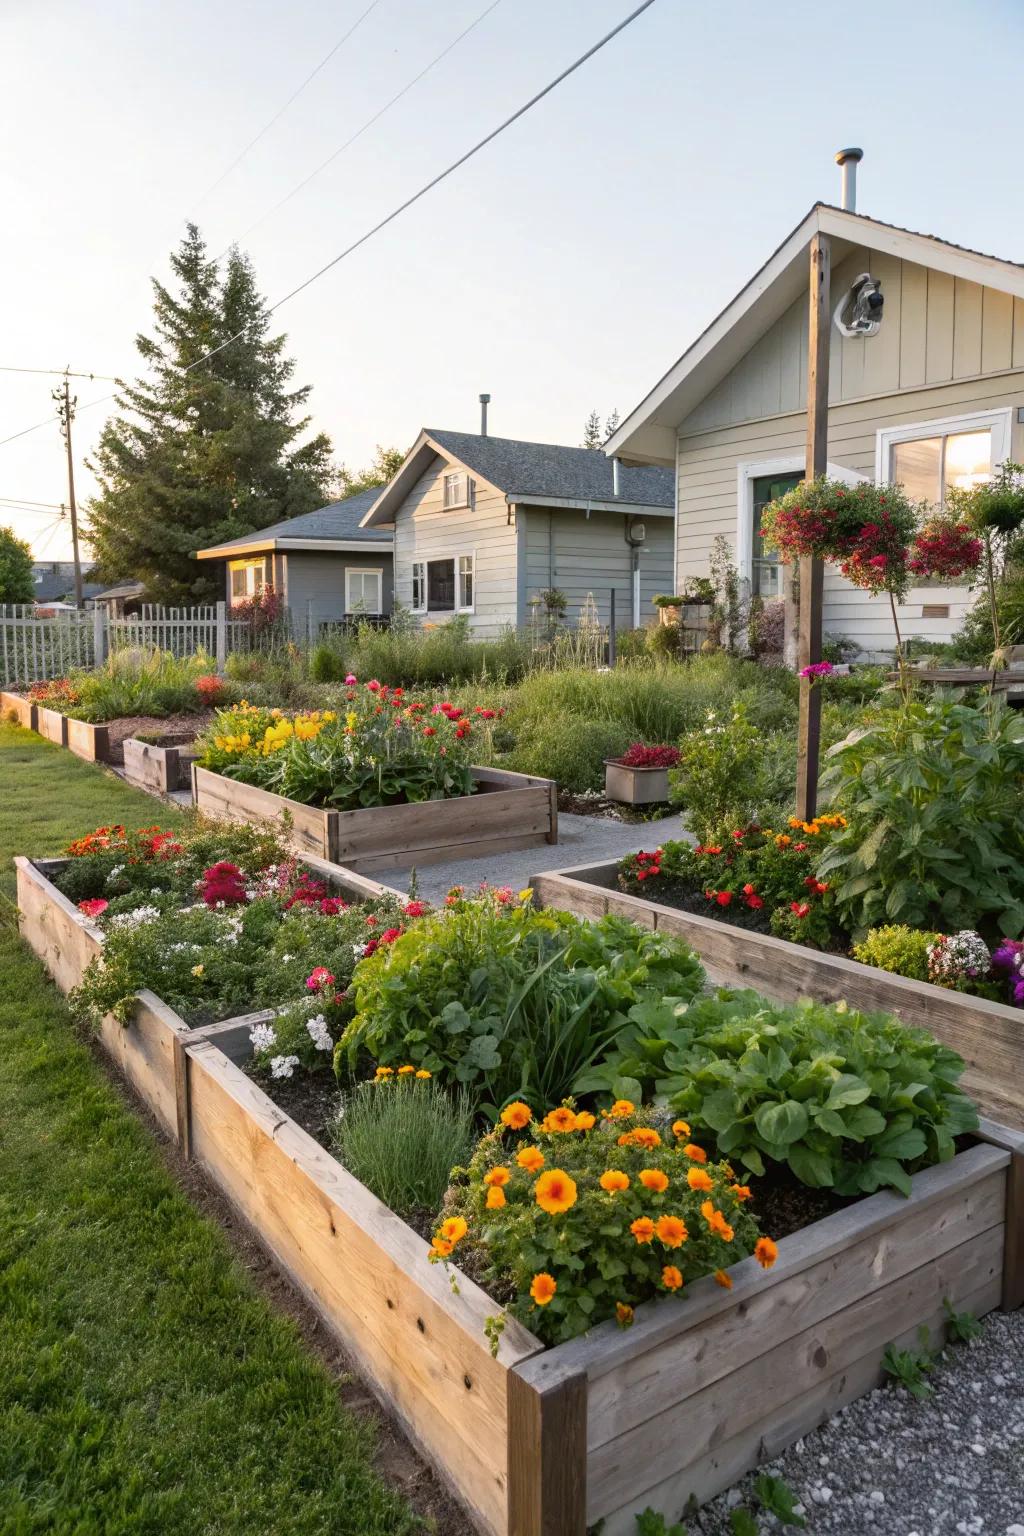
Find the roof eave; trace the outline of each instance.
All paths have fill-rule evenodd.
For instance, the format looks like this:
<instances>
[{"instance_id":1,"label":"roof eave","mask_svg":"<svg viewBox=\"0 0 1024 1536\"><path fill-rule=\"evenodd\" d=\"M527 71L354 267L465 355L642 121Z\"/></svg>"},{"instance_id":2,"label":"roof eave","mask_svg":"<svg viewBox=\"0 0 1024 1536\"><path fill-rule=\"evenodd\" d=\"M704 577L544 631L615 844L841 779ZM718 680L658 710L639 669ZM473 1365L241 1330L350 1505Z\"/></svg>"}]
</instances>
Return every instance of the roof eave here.
<instances>
[{"instance_id":1,"label":"roof eave","mask_svg":"<svg viewBox=\"0 0 1024 1536\"><path fill-rule=\"evenodd\" d=\"M194 555L195 559L229 559L252 554L297 551L356 552L373 551L392 554L394 541L390 539L275 538L271 540L255 540L241 544L229 544L196 551Z\"/></svg>"},{"instance_id":2,"label":"roof eave","mask_svg":"<svg viewBox=\"0 0 1024 1536\"><path fill-rule=\"evenodd\" d=\"M644 515L673 517L674 512L673 506L662 503L649 503L619 499L585 498L571 498L542 494L517 494L509 492L505 498L509 504L535 507L572 510L617 512L626 515Z\"/></svg>"}]
</instances>

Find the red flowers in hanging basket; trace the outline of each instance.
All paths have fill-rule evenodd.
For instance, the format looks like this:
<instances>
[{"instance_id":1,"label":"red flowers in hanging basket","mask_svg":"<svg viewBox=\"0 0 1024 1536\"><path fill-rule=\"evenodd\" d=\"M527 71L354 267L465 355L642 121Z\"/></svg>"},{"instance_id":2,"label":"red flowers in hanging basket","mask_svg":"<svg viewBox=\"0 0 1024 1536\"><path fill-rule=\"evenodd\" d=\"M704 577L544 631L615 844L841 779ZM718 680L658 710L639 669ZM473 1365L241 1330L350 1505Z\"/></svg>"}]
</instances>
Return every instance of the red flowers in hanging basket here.
<instances>
[{"instance_id":1,"label":"red flowers in hanging basket","mask_svg":"<svg viewBox=\"0 0 1024 1536\"><path fill-rule=\"evenodd\" d=\"M935 578L953 581L977 570L981 559L983 546L968 524L945 518L933 518L926 521L914 540L908 565L911 572L923 578Z\"/></svg>"}]
</instances>

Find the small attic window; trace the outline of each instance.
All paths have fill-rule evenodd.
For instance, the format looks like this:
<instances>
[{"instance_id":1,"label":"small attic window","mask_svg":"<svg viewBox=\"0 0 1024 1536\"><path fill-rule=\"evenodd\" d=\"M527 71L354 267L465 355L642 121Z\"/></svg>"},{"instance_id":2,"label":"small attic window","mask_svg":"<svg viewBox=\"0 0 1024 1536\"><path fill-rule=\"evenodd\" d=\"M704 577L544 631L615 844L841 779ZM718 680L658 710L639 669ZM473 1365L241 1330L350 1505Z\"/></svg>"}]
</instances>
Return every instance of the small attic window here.
<instances>
[{"instance_id":1,"label":"small attic window","mask_svg":"<svg viewBox=\"0 0 1024 1536\"><path fill-rule=\"evenodd\" d=\"M472 506L474 483L469 475L463 471L444 474L443 485L443 510Z\"/></svg>"}]
</instances>

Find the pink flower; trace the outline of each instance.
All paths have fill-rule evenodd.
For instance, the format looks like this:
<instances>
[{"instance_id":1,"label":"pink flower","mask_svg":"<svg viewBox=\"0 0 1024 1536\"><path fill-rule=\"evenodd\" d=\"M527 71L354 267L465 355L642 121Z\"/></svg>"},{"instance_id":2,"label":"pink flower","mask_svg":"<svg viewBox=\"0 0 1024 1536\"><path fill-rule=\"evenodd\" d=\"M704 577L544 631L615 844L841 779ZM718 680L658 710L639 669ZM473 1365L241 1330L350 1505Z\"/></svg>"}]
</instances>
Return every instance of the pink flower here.
<instances>
[{"instance_id":1,"label":"pink flower","mask_svg":"<svg viewBox=\"0 0 1024 1536\"><path fill-rule=\"evenodd\" d=\"M318 990L329 985L333 985L335 978L326 967L321 966L314 969L306 980L306 987L311 990Z\"/></svg>"},{"instance_id":2,"label":"pink flower","mask_svg":"<svg viewBox=\"0 0 1024 1536\"><path fill-rule=\"evenodd\" d=\"M415 900L408 903L405 908L405 915L414 918L422 916L426 913L427 907L425 903Z\"/></svg>"},{"instance_id":3,"label":"pink flower","mask_svg":"<svg viewBox=\"0 0 1024 1536\"><path fill-rule=\"evenodd\" d=\"M357 677L351 673L346 676L344 681L346 686L350 687L357 684Z\"/></svg>"},{"instance_id":4,"label":"pink flower","mask_svg":"<svg viewBox=\"0 0 1024 1536\"><path fill-rule=\"evenodd\" d=\"M98 917L107 909L109 902L102 898L84 899L78 903L78 909L86 916L92 918Z\"/></svg>"},{"instance_id":5,"label":"pink flower","mask_svg":"<svg viewBox=\"0 0 1024 1536\"><path fill-rule=\"evenodd\" d=\"M825 676L831 673L834 669L832 663L825 661L810 664L801 669L799 675L802 677L816 677Z\"/></svg>"},{"instance_id":6,"label":"pink flower","mask_svg":"<svg viewBox=\"0 0 1024 1536\"><path fill-rule=\"evenodd\" d=\"M371 679L366 685L367 690L376 693L381 692L382 686L379 681L375 679Z\"/></svg>"}]
</instances>

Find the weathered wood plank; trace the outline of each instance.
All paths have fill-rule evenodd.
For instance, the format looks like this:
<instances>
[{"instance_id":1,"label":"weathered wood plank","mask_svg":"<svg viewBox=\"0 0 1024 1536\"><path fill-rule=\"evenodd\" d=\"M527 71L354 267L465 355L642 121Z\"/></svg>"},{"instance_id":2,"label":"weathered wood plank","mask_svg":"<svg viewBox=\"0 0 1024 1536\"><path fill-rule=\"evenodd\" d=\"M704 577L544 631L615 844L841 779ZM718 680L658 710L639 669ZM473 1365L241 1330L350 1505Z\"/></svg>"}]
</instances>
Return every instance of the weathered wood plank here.
<instances>
[{"instance_id":1,"label":"weathered wood plank","mask_svg":"<svg viewBox=\"0 0 1024 1536\"><path fill-rule=\"evenodd\" d=\"M103 935L46 877L28 858L18 855L15 859L20 934L42 962L61 991L67 992L79 985L87 967L102 951Z\"/></svg>"},{"instance_id":2,"label":"weathered wood plank","mask_svg":"<svg viewBox=\"0 0 1024 1536\"><path fill-rule=\"evenodd\" d=\"M123 1025L108 1015L100 1025L99 1038L123 1074L156 1117L164 1131L176 1142L179 1138L179 1091L175 1060L176 1044L186 1045L191 1037L191 1031L181 1018L152 992L144 990L138 994L131 1021Z\"/></svg>"},{"instance_id":3,"label":"weathered wood plank","mask_svg":"<svg viewBox=\"0 0 1024 1536\"><path fill-rule=\"evenodd\" d=\"M756 1430L781 1402L792 1402L876 1351L879 1359L888 1341L936 1313L946 1296L952 1301L982 1290L998 1303L1003 1259L1003 1229L995 1226L897 1280L857 1300L825 1320L753 1360L739 1359L729 1376L691 1394L675 1408L636 1426L588 1456L588 1520L595 1521L606 1511L617 1509L660 1482L672 1458L694 1461L711 1453L715 1445L747 1429Z\"/></svg>"},{"instance_id":4,"label":"weathered wood plank","mask_svg":"<svg viewBox=\"0 0 1024 1536\"><path fill-rule=\"evenodd\" d=\"M482 843L513 846L511 839L529 839L518 846L544 842L550 826L550 797L547 787L539 786L506 790L496 789L475 796L336 813L337 840L332 846L332 856L337 862L360 869L367 858L380 859L391 853L391 863L436 861L440 849L444 858L455 858Z\"/></svg>"},{"instance_id":5,"label":"weathered wood plank","mask_svg":"<svg viewBox=\"0 0 1024 1536\"><path fill-rule=\"evenodd\" d=\"M536 1384L531 1372L531 1360L508 1371L508 1536L586 1536L587 1421L587 1383L584 1374L563 1378L553 1385Z\"/></svg>"},{"instance_id":6,"label":"weathered wood plank","mask_svg":"<svg viewBox=\"0 0 1024 1536\"><path fill-rule=\"evenodd\" d=\"M443 1269L428 1262L426 1244L274 1106L264 1093L210 1044L189 1047L192 1158L208 1169L352 1354L385 1403L398 1414L417 1443L448 1476L487 1532L504 1533L506 1517L507 1368L540 1348L534 1337L516 1323L505 1329L497 1361L491 1357L482 1326L496 1306L468 1278L460 1277L458 1294L453 1294Z\"/></svg>"},{"instance_id":7,"label":"weathered wood plank","mask_svg":"<svg viewBox=\"0 0 1024 1536\"><path fill-rule=\"evenodd\" d=\"M5 691L0 693L0 718L14 717L25 729L36 730L36 707L26 696L15 693Z\"/></svg>"},{"instance_id":8,"label":"weathered wood plank","mask_svg":"<svg viewBox=\"0 0 1024 1536\"><path fill-rule=\"evenodd\" d=\"M166 794L185 786L182 782L183 756L184 749L177 746L163 746L130 738L123 743L123 759L126 778L148 790Z\"/></svg>"},{"instance_id":9,"label":"weathered wood plank","mask_svg":"<svg viewBox=\"0 0 1024 1536\"><path fill-rule=\"evenodd\" d=\"M334 813L301 804L252 786L228 779L194 764L192 771L195 804L200 811L213 817L254 823L290 821L288 838L300 852L330 858L329 822Z\"/></svg>"},{"instance_id":10,"label":"weathered wood plank","mask_svg":"<svg viewBox=\"0 0 1024 1536\"><path fill-rule=\"evenodd\" d=\"M58 711L46 708L40 705L36 709L36 719L35 728L38 733L46 739L60 746L67 746L68 736L68 725L67 718Z\"/></svg>"},{"instance_id":11,"label":"weathered wood plank","mask_svg":"<svg viewBox=\"0 0 1024 1536\"><path fill-rule=\"evenodd\" d=\"M734 1484L745 1472L780 1455L793 1442L812 1431L844 1407L882 1383L883 1377L877 1348L800 1397L772 1408L755 1427L718 1441L708 1453L644 1491L619 1508L603 1516L602 1536L636 1536L636 1513L649 1506L674 1520L692 1498L700 1506ZM994 1309L997 1299L996 1282L989 1283L957 1299L957 1305L979 1317ZM945 1318L941 1302L929 1315L889 1340L898 1348L916 1347L918 1327L922 1324L935 1334L941 1332Z\"/></svg>"},{"instance_id":12,"label":"weathered wood plank","mask_svg":"<svg viewBox=\"0 0 1024 1536\"><path fill-rule=\"evenodd\" d=\"M1010 1311L1024 1304L1024 1134L984 1118L981 1123L981 1132L991 1144L1004 1148L1009 1154L1011 1159L1007 1174L1006 1233L1001 1310Z\"/></svg>"},{"instance_id":13,"label":"weathered wood plank","mask_svg":"<svg viewBox=\"0 0 1024 1536\"><path fill-rule=\"evenodd\" d=\"M94 724L70 717L65 717L66 731L66 745L70 751L84 760L106 762L110 760L109 728L106 724Z\"/></svg>"}]
</instances>

